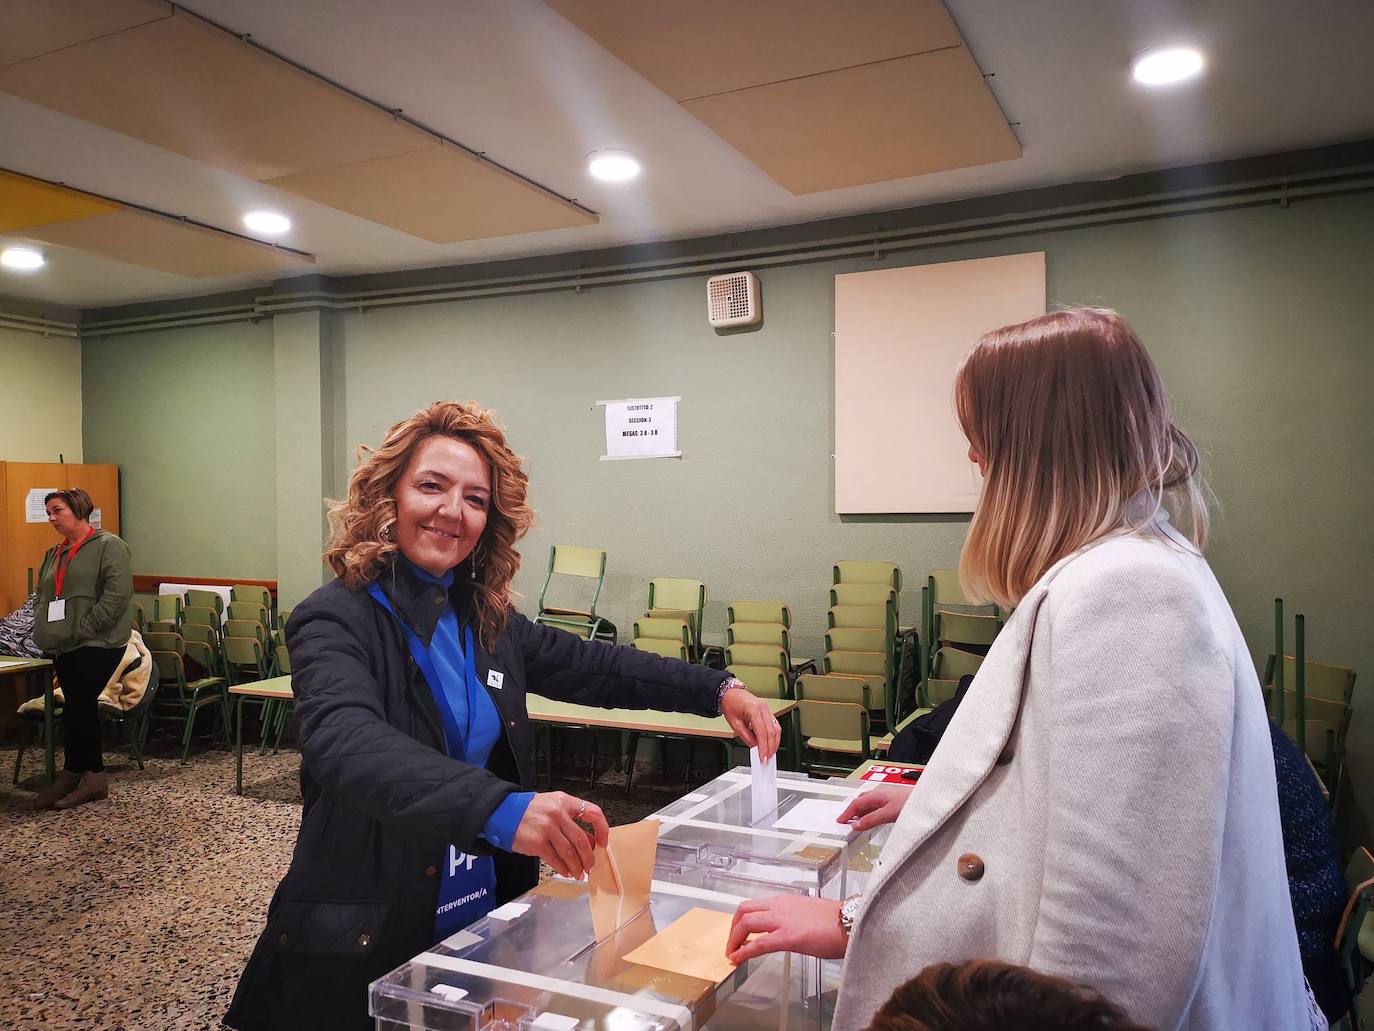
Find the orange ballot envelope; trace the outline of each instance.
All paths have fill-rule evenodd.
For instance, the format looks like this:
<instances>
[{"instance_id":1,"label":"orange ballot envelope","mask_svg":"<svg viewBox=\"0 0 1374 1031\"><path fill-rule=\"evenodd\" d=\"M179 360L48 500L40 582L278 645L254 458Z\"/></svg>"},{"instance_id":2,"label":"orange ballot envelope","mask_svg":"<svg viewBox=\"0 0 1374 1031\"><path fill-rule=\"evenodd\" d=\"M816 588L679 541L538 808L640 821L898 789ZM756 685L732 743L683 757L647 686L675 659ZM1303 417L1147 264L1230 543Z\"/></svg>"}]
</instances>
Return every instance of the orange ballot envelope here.
<instances>
[{"instance_id":1,"label":"orange ballot envelope","mask_svg":"<svg viewBox=\"0 0 1374 1031\"><path fill-rule=\"evenodd\" d=\"M733 914L701 908L693 908L661 932L623 957L625 961L716 983L724 981L736 968L725 956Z\"/></svg>"},{"instance_id":2,"label":"orange ballot envelope","mask_svg":"<svg viewBox=\"0 0 1374 1031\"><path fill-rule=\"evenodd\" d=\"M588 880L590 904L596 941L603 941L649 906L650 890L660 824L657 820L646 820L639 823L610 828L608 847L596 847Z\"/></svg>"}]
</instances>

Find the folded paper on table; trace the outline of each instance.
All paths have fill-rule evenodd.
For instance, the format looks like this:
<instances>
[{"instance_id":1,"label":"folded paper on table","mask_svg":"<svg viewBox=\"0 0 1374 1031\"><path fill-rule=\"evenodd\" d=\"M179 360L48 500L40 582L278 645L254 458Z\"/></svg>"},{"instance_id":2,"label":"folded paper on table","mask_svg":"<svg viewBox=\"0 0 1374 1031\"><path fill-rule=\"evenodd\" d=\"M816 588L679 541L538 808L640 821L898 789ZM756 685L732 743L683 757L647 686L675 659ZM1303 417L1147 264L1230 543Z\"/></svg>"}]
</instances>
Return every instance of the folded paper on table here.
<instances>
[{"instance_id":1,"label":"folded paper on table","mask_svg":"<svg viewBox=\"0 0 1374 1031\"><path fill-rule=\"evenodd\" d=\"M659 821L647 820L639 823L611 828L607 848L596 847L588 881L589 898L596 942L603 941L649 905L650 888L659 832Z\"/></svg>"},{"instance_id":2,"label":"folded paper on table","mask_svg":"<svg viewBox=\"0 0 1374 1031\"><path fill-rule=\"evenodd\" d=\"M726 958L725 951L730 932L733 914L698 907L692 909L644 944L623 956L626 961L716 983L722 982L734 972L735 966Z\"/></svg>"}]
</instances>

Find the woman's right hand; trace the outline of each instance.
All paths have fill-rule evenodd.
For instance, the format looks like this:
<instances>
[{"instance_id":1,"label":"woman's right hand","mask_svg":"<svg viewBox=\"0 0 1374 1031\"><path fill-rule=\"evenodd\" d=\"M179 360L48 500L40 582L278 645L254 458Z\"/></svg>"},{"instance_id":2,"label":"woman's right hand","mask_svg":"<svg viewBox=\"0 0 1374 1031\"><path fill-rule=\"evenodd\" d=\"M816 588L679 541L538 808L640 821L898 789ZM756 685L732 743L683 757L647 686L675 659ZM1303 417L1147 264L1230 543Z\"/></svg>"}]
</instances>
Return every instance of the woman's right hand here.
<instances>
[{"instance_id":1,"label":"woman's right hand","mask_svg":"<svg viewBox=\"0 0 1374 1031\"><path fill-rule=\"evenodd\" d=\"M535 793L518 827L512 845L513 852L538 857L561 876L578 880L591 868L593 861L593 845L607 846L610 827L602 810L594 804L562 792Z\"/></svg>"},{"instance_id":2,"label":"woman's right hand","mask_svg":"<svg viewBox=\"0 0 1374 1031\"><path fill-rule=\"evenodd\" d=\"M880 786L854 798L838 818L837 823L850 823L855 831L864 831L896 821L914 786L892 784Z\"/></svg>"}]
</instances>

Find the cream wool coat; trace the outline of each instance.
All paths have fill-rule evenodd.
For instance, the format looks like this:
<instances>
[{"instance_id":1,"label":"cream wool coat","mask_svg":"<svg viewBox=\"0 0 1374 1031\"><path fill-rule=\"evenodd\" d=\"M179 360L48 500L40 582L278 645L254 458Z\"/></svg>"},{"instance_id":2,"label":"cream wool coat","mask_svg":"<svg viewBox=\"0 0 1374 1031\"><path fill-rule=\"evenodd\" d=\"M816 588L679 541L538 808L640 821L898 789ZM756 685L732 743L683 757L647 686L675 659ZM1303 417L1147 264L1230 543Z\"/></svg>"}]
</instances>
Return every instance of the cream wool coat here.
<instances>
[{"instance_id":1,"label":"cream wool coat","mask_svg":"<svg viewBox=\"0 0 1374 1031\"><path fill-rule=\"evenodd\" d=\"M1224 596L1205 561L1161 514L1152 533L1110 537L1060 562L1029 591L1000 634L882 849L848 948L833 1031L860 1031L897 986L929 964L994 957L1092 986L1152 1029L1308 1029L1306 994L1285 872L1272 753L1261 692L1244 640ZM960 857L981 860L982 877L960 875Z\"/></svg>"}]
</instances>

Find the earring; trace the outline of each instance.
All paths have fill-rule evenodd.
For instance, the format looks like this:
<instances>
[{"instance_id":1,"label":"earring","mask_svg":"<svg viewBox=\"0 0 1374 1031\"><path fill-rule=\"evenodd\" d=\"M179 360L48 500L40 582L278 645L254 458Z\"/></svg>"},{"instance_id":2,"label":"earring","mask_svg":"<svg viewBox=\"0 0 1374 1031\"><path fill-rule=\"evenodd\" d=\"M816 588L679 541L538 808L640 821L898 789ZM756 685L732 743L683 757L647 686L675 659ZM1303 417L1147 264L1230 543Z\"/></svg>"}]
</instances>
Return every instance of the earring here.
<instances>
[{"instance_id":1,"label":"earring","mask_svg":"<svg viewBox=\"0 0 1374 1031\"><path fill-rule=\"evenodd\" d=\"M478 566L480 555L480 545L473 550L470 559L470 571L469 569L470 580L475 582L478 578Z\"/></svg>"}]
</instances>

